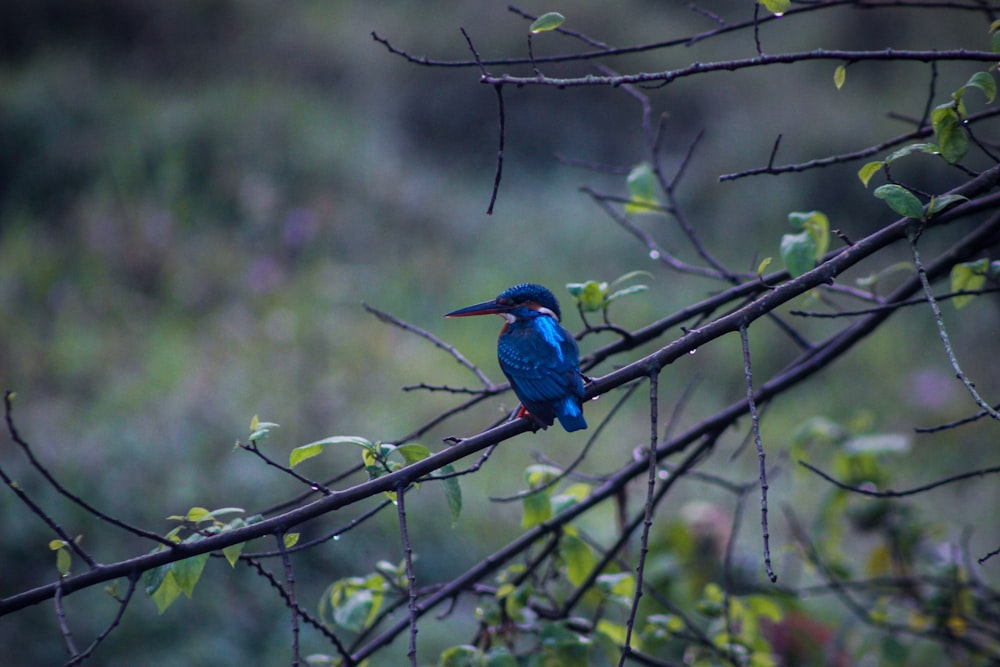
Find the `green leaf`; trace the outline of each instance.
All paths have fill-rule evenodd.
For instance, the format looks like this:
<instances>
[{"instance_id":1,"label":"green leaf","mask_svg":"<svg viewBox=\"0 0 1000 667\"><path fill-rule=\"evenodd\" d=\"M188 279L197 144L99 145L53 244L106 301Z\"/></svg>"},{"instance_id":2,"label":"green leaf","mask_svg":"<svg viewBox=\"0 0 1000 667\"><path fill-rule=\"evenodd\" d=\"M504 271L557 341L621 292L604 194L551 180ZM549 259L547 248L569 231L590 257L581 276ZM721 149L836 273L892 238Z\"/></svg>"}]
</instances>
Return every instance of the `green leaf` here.
<instances>
[{"instance_id":1,"label":"green leaf","mask_svg":"<svg viewBox=\"0 0 1000 667\"><path fill-rule=\"evenodd\" d=\"M268 436L270 431L280 426L277 423L260 421L258 415L255 414L251 419L249 440L252 442L262 439Z\"/></svg>"},{"instance_id":2,"label":"green leaf","mask_svg":"<svg viewBox=\"0 0 1000 667\"><path fill-rule=\"evenodd\" d=\"M235 567L246 544L244 541L240 543L223 548L223 554L231 567Z\"/></svg>"},{"instance_id":3,"label":"green leaf","mask_svg":"<svg viewBox=\"0 0 1000 667\"><path fill-rule=\"evenodd\" d=\"M878 187L874 192L875 197L884 200L891 209L898 214L915 219L919 219L923 217L923 207L918 198L910 192L901 186L894 184L888 184Z\"/></svg>"},{"instance_id":4,"label":"green leaf","mask_svg":"<svg viewBox=\"0 0 1000 667\"><path fill-rule=\"evenodd\" d=\"M953 204L961 202L968 201L968 197L956 194L944 195L938 197L932 197L931 201L928 203L926 215L929 217L943 210Z\"/></svg>"},{"instance_id":5,"label":"green leaf","mask_svg":"<svg viewBox=\"0 0 1000 667\"><path fill-rule=\"evenodd\" d=\"M57 570L62 577L67 576L70 572L72 558L69 548L58 548L56 551L57 561L56 559Z\"/></svg>"},{"instance_id":6,"label":"green leaf","mask_svg":"<svg viewBox=\"0 0 1000 667\"><path fill-rule=\"evenodd\" d=\"M636 285L618 290L608 295L605 300L605 305L609 304L614 301L625 296L642 292L648 289L648 285Z\"/></svg>"},{"instance_id":7,"label":"green leaf","mask_svg":"<svg viewBox=\"0 0 1000 667\"><path fill-rule=\"evenodd\" d=\"M850 439L843 446L844 451L854 454L869 454L902 453L909 451L911 444L911 438L903 434L888 433L882 434L861 435Z\"/></svg>"},{"instance_id":8,"label":"green leaf","mask_svg":"<svg viewBox=\"0 0 1000 667\"><path fill-rule=\"evenodd\" d=\"M566 564L568 580L575 586L581 585L591 573L596 563L595 557L589 546L579 536L566 534L561 539L559 545L559 552Z\"/></svg>"},{"instance_id":9,"label":"green leaf","mask_svg":"<svg viewBox=\"0 0 1000 667\"><path fill-rule=\"evenodd\" d=\"M529 27L529 31L533 34L537 34L542 32L554 30L562 25L565 21L565 17L561 14L557 12L549 12L537 18Z\"/></svg>"},{"instance_id":10,"label":"green leaf","mask_svg":"<svg viewBox=\"0 0 1000 667\"><path fill-rule=\"evenodd\" d=\"M884 163L880 161L875 161L865 164L858 172L858 176L866 189L871 179L876 173L882 169Z\"/></svg>"},{"instance_id":11,"label":"green leaf","mask_svg":"<svg viewBox=\"0 0 1000 667\"><path fill-rule=\"evenodd\" d=\"M518 663L516 659L505 646L496 646L489 650L486 655L485 667L518 667Z\"/></svg>"},{"instance_id":12,"label":"green leaf","mask_svg":"<svg viewBox=\"0 0 1000 667\"><path fill-rule=\"evenodd\" d=\"M359 632L364 629L375 608L377 594L369 589L360 589L347 596L340 605L335 607L333 617L335 622L342 627L355 632Z\"/></svg>"},{"instance_id":13,"label":"green leaf","mask_svg":"<svg viewBox=\"0 0 1000 667\"><path fill-rule=\"evenodd\" d=\"M402 455L407 466L414 463L427 458L431 455L430 450L425 446L417 444L407 444L399 446L396 451Z\"/></svg>"},{"instance_id":14,"label":"green leaf","mask_svg":"<svg viewBox=\"0 0 1000 667\"><path fill-rule=\"evenodd\" d=\"M630 599L634 596L635 590L635 578L633 574L626 572L621 573L609 574L604 574L597 577L596 582L597 587L608 595L617 597Z\"/></svg>"},{"instance_id":15,"label":"green leaf","mask_svg":"<svg viewBox=\"0 0 1000 667\"><path fill-rule=\"evenodd\" d=\"M362 437L350 436L333 436L297 447L290 452L289 466L294 467L299 463L320 454L327 445L344 444L349 444L368 449L370 449L373 445L370 441Z\"/></svg>"},{"instance_id":16,"label":"green leaf","mask_svg":"<svg viewBox=\"0 0 1000 667\"><path fill-rule=\"evenodd\" d=\"M468 645L460 645L451 647L442 652L441 657L438 663L439 667L483 667L485 658L480 650L474 646Z\"/></svg>"},{"instance_id":17,"label":"green leaf","mask_svg":"<svg viewBox=\"0 0 1000 667\"><path fill-rule=\"evenodd\" d=\"M597 632L611 640L617 646L624 646L626 641L627 633L627 628L623 625L614 623L606 619L602 619L598 621L596 628Z\"/></svg>"},{"instance_id":18,"label":"green leaf","mask_svg":"<svg viewBox=\"0 0 1000 667\"><path fill-rule=\"evenodd\" d=\"M913 153L918 152L935 155L940 153L939 147L933 143L917 143L910 144L899 149L890 154L884 161L885 164L890 164Z\"/></svg>"},{"instance_id":19,"label":"green leaf","mask_svg":"<svg viewBox=\"0 0 1000 667\"><path fill-rule=\"evenodd\" d=\"M990 38L991 46L991 51L996 52L1000 52L1000 32L992 31Z\"/></svg>"},{"instance_id":20,"label":"green leaf","mask_svg":"<svg viewBox=\"0 0 1000 667\"><path fill-rule=\"evenodd\" d=\"M590 486L583 483L578 483L568 487L561 493L551 497L551 503L553 515L558 514L573 506L587 497L590 493Z\"/></svg>"},{"instance_id":21,"label":"green leaf","mask_svg":"<svg viewBox=\"0 0 1000 667\"><path fill-rule=\"evenodd\" d=\"M656 176L650 164L643 161L631 170L626 181L631 201L625 207L626 214L635 213L655 213L662 206L656 198Z\"/></svg>"},{"instance_id":22,"label":"green leaf","mask_svg":"<svg viewBox=\"0 0 1000 667\"><path fill-rule=\"evenodd\" d=\"M788 215L789 222L794 226L808 232L812 236L816 246L814 259L818 262L823 258L829 246L829 219L825 214L819 211L810 211L808 212L793 212Z\"/></svg>"},{"instance_id":23,"label":"green leaf","mask_svg":"<svg viewBox=\"0 0 1000 667\"><path fill-rule=\"evenodd\" d=\"M607 285L591 280L584 284L582 291L580 293L578 301L583 312L597 312L602 308L605 292Z\"/></svg>"},{"instance_id":24,"label":"green leaf","mask_svg":"<svg viewBox=\"0 0 1000 667\"><path fill-rule=\"evenodd\" d=\"M460 517L462 510L462 492L458 477L452 476L443 479L443 483L445 496L450 512L452 528L456 525ZM439 469L438 475L449 475L454 474L455 470L452 464L448 464Z\"/></svg>"},{"instance_id":25,"label":"green leaf","mask_svg":"<svg viewBox=\"0 0 1000 667\"><path fill-rule=\"evenodd\" d=\"M189 598L192 596L194 588L200 578L201 575L210 555L206 553L184 559L172 564L172 574L180 590Z\"/></svg>"},{"instance_id":26,"label":"green leaf","mask_svg":"<svg viewBox=\"0 0 1000 667\"><path fill-rule=\"evenodd\" d=\"M843 65L838 65L835 70L834 75L834 80L835 86L839 91L843 86L846 79L846 67Z\"/></svg>"},{"instance_id":27,"label":"green leaf","mask_svg":"<svg viewBox=\"0 0 1000 667\"><path fill-rule=\"evenodd\" d=\"M524 478L529 488L534 489L542 486L551 482L562 474L561 470L553 466L542 464L535 464L525 468Z\"/></svg>"},{"instance_id":28,"label":"green leaf","mask_svg":"<svg viewBox=\"0 0 1000 667\"><path fill-rule=\"evenodd\" d=\"M550 499L548 495L544 493L533 493L526 496L522 499L523 512L521 524L522 528L528 529L540 524L552 517L552 508Z\"/></svg>"},{"instance_id":29,"label":"green leaf","mask_svg":"<svg viewBox=\"0 0 1000 667\"><path fill-rule=\"evenodd\" d=\"M814 237L807 230L797 234L786 234L781 237L780 253L786 267L793 277L797 277L813 269L816 264L816 253L817 249Z\"/></svg>"},{"instance_id":30,"label":"green leaf","mask_svg":"<svg viewBox=\"0 0 1000 667\"><path fill-rule=\"evenodd\" d=\"M283 537L283 544L285 548L291 548L295 546L298 542L300 538L300 533L286 533Z\"/></svg>"},{"instance_id":31,"label":"green leaf","mask_svg":"<svg viewBox=\"0 0 1000 667\"><path fill-rule=\"evenodd\" d=\"M158 585L151 593L147 587L147 592L157 607L159 614L163 614L181 594L181 589L174 576L172 570L168 569Z\"/></svg>"},{"instance_id":32,"label":"green leaf","mask_svg":"<svg viewBox=\"0 0 1000 667\"><path fill-rule=\"evenodd\" d=\"M784 615L781 607L773 598L762 595L754 595L746 598L748 609L757 615L767 618L772 621L777 622L781 621Z\"/></svg>"},{"instance_id":33,"label":"green leaf","mask_svg":"<svg viewBox=\"0 0 1000 667\"><path fill-rule=\"evenodd\" d=\"M932 125L942 157L951 164L957 163L967 153L969 140L961 124L961 120L958 113L951 104L938 106L932 113Z\"/></svg>"},{"instance_id":34,"label":"green leaf","mask_svg":"<svg viewBox=\"0 0 1000 667\"><path fill-rule=\"evenodd\" d=\"M760 3L769 11L776 16L780 16L786 12L790 8L791 0L760 0Z\"/></svg>"},{"instance_id":35,"label":"green leaf","mask_svg":"<svg viewBox=\"0 0 1000 667\"><path fill-rule=\"evenodd\" d=\"M772 261L772 257L769 256L763 259L758 266L756 271L757 277L762 276L767 267L769 266Z\"/></svg>"},{"instance_id":36,"label":"green leaf","mask_svg":"<svg viewBox=\"0 0 1000 667\"><path fill-rule=\"evenodd\" d=\"M951 286L951 291L955 292L964 291L976 291L981 289L985 284L990 263L987 257L973 262L956 264L952 269L950 274ZM974 299L974 295L956 296L953 300L954 308L959 309L964 307Z\"/></svg>"},{"instance_id":37,"label":"green leaf","mask_svg":"<svg viewBox=\"0 0 1000 667\"><path fill-rule=\"evenodd\" d=\"M989 72L981 71L974 74L965 85L965 87L973 87L979 89L984 95L988 102L992 102L996 96L996 83L992 75Z\"/></svg>"}]
</instances>

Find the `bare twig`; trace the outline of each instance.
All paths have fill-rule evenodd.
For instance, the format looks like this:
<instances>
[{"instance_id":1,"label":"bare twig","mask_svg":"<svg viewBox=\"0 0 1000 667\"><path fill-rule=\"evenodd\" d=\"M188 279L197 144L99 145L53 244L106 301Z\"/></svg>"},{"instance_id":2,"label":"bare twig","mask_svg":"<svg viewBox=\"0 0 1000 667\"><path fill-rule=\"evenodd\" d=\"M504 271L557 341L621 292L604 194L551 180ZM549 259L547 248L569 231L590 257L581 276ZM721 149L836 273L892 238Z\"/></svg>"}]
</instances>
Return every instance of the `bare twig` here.
<instances>
[{"instance_id":1,"label":"bare twig","mask_svg":"<svg viewBox=\"0 0 1000 667\"><path fill-rule=\"evenodd\" d=\"M770 553L768 522L768 513L767 496L768 488L765 460L765 454L760 433L759 421L754 393L750 351L747 332L747 328L744 324L739 331L742 346L748 410L750 415L754 442L756 446L758 460L761 497L761 523L765 569L768 577L773 584L777 581L777 577L772 567Z\"/></svg>"}]
</instances>

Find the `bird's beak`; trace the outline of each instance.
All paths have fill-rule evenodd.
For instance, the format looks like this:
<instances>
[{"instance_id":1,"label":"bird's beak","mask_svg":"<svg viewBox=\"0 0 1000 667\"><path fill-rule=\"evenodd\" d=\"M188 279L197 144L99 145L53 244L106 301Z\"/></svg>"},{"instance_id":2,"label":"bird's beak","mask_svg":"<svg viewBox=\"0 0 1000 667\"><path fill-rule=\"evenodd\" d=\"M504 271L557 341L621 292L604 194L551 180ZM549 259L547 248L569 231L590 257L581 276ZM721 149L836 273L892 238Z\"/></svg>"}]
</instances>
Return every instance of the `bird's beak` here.
<instances>
[{"instance_id":1,"label":"bird's beak","mask_svg":"<svg viewBox=\"0 0 1000 667\"><path fill-rule=\"evenodd\" d=\"M445 317L457 317L474 316L492 314L500 314L509 311L511 307L498 304L495 299L485 302L465 307L446 314Z\"/></svg>"}]
</instances>

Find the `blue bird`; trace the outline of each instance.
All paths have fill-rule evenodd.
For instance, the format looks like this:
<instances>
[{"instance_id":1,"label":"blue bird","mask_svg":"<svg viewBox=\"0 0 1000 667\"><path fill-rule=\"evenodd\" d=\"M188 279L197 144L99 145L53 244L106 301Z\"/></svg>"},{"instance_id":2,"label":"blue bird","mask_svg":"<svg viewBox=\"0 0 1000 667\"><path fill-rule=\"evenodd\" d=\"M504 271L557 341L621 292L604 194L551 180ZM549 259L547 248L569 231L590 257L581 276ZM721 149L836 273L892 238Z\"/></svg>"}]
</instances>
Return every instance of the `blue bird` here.
<instances>
[{"instance_id":1,"label":"blue bird","mask_svg":"<svg viewBox=\"0 0 1000 667\"><path fill-rule=\"evenodd\" d=\"M560 325L560 308L555 296L546 288L536 284L526 283L509 288L492 300L470 306L448 313L445 317L459 317L490 314L499 314L506 321L498 337L498 361L514 392L535 422L543 428L552 425L557 417L565 430L570 432L588 428L582 410L584 387L580 370L578 346L572 335Z\"/></svg>"}]
</instances>

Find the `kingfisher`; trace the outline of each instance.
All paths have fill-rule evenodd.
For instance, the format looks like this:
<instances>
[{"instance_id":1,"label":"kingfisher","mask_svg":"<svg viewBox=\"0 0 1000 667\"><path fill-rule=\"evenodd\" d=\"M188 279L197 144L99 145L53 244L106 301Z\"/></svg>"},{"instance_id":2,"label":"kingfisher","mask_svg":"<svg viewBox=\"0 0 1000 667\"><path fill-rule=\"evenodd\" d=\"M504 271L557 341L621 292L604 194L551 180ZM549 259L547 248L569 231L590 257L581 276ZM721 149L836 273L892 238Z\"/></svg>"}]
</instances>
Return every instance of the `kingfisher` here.
<instances>
[{"instance_id":1,"label":"kingfisher","mask_svg":"<svg viewBox=\"0 0 1000 667\"><path fill-rule=\"evenodd\" d=\"M559 304L552 292L539 284L523 283L505 290L494 299L450 312L444 317L460 317L491 314L500 315L505 321L498 338L498 359L500 367L523 406L518 415L528 414L543 429L553 424L556 417L567 432L588 428L581 409L584 392L583 376L579 368L579 351L575 339L560 323L561 316Z\"/></svg>"}]
</instances>

